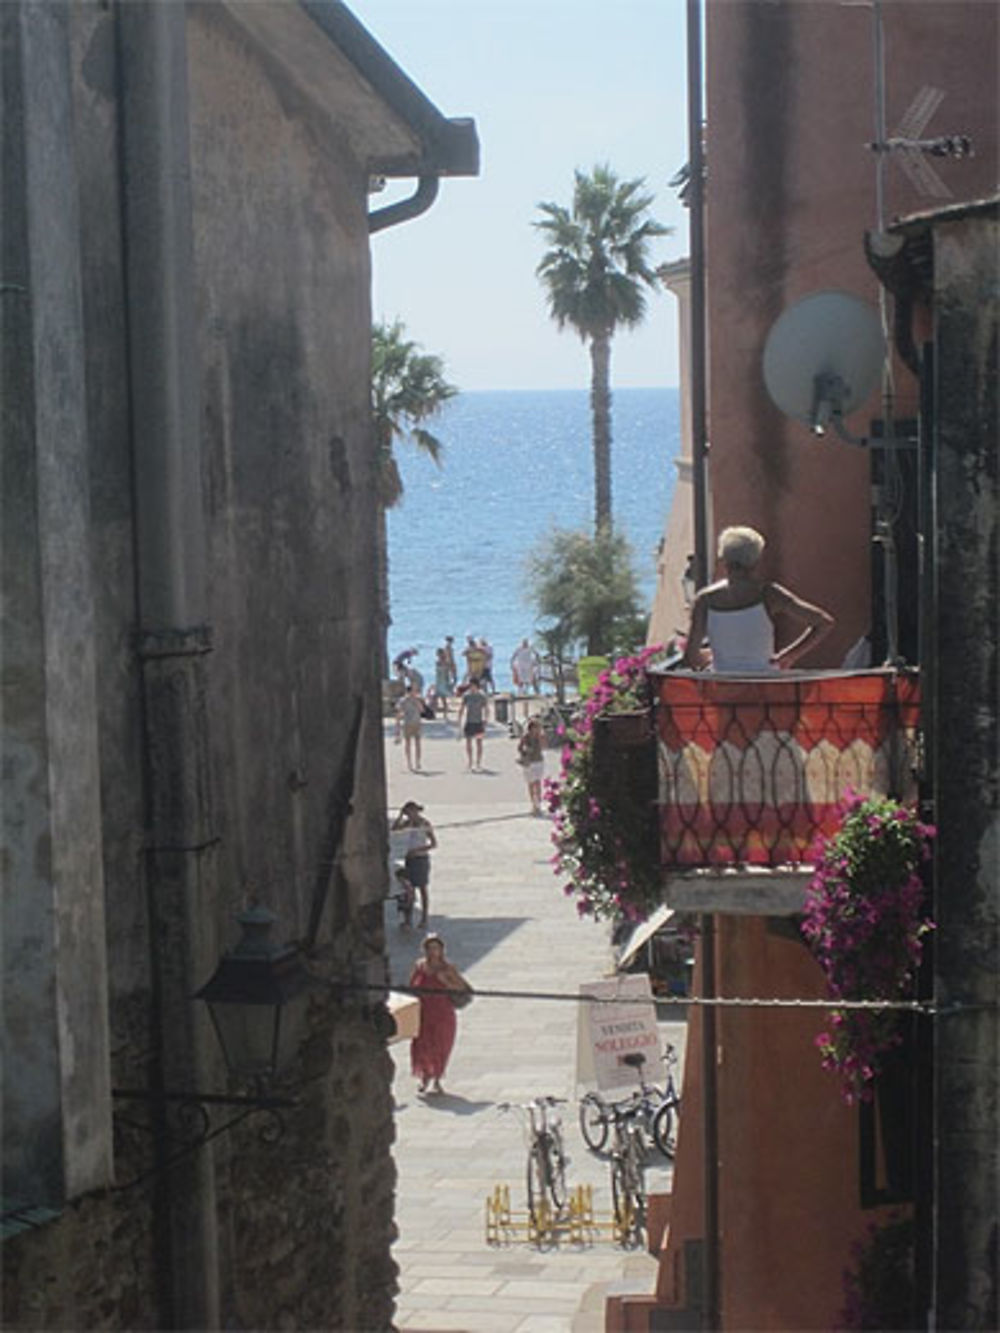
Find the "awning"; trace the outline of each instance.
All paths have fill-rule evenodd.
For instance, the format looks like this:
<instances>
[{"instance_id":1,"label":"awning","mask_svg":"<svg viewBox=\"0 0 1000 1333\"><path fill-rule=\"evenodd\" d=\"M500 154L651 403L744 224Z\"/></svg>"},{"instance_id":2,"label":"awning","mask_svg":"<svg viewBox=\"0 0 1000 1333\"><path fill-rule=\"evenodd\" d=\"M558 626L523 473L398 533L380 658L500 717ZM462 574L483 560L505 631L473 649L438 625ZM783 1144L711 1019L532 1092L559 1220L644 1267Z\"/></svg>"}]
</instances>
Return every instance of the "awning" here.
<instances>
[{"instance_id":1,"label":"awning","mask_svg":"<svg viewBox=\"0 0 1000 1333\"><path fill-rule=\"evenodd\" d=\"M636 926L620 956L617 965L619 970L627 966L635 957L639 951L663 926L667 924L674 914L674 910L665 905L661 905L647 920Z\"/></svg>"}]
</instances>

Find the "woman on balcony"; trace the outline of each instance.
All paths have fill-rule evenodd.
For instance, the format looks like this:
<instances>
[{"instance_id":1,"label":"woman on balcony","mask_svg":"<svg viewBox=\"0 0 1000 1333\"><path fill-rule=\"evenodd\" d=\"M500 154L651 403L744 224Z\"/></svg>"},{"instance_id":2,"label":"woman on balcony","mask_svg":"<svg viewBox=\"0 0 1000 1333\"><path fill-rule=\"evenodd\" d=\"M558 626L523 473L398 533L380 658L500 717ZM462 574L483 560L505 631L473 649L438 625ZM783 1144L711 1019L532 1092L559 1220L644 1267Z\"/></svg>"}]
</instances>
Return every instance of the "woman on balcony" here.
<instances>
[{"instance_id":1,"label":"woman on balcony","mask_svg":"<svg viewBox=\"0 0 1000 1333\"><path fill-rule=\"evenodd\" d=\"M752 527L729 527L720 534L717 554L727 573L723 579L699 591L694 599L683 665L696 671L709 666L712 671L739 674L760 674L790 667L829 633L835 621L824 609L804 601L777 583L763 582L755 572L765 545L765 538ZM781 615L805 627L800 635L776 653L774 647L775 617ZM707 636L712 661L707 661L703 646Z\"/></svg>"}]
</instances>

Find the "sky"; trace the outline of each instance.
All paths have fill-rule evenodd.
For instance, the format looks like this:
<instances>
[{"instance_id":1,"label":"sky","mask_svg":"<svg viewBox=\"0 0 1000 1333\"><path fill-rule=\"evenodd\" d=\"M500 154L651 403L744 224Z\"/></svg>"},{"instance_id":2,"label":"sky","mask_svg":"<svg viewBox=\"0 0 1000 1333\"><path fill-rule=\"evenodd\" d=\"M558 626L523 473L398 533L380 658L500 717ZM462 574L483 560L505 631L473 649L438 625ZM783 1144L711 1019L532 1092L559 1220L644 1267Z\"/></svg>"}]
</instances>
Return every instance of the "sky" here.
<instances>
[{"instance_id":1,"label":"sky","mask_svg":"<svg viewBox=\"0 0 1000 1333\"><path fill-rule=\"evenodd\" d=\"M461 389L586 388L590 378L589 353L573 330L558 331L534 271L545 246L533 226L539 202L571 203L574 169L606 163L624 180L642 176L655 199L651 214L674 231L652 251L658 263L687 254L687 214L667 182L687 159L684 0L347 0L355 15L444 116L472 116L482 146L479 178L444 178L437 201L427 214L372 237L374 318L403 320L409 338L444 358L448 378ZM641 329L615 334L611 370L613 388L677 385L677 298L665 290L650 294L647 318ZM374 198L375 207L412 193L416 182L404 180Z\"/></svg>"}]
</instances>

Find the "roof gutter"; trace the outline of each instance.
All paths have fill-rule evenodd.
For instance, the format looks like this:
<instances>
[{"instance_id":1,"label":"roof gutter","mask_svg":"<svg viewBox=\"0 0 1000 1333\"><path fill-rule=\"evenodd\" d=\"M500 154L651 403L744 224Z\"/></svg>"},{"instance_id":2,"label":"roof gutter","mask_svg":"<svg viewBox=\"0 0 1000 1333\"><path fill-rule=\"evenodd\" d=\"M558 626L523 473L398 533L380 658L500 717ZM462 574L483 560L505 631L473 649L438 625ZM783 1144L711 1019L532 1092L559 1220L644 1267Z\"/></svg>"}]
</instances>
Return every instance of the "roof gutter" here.
<instances>
[{"instance_id":1,"label":"roof gutter","mask_svg":"<svg viewBox=\"0 0 1000 1333\"><path fill-rule=\"evenodd\" d=\"M420 175L415 193L410 197L370 212L368 216L368 231L372 234L410 220L423 214L432 206L437 197L439 189L439 178L436 174Z\"/></svg>"}]
</instances>

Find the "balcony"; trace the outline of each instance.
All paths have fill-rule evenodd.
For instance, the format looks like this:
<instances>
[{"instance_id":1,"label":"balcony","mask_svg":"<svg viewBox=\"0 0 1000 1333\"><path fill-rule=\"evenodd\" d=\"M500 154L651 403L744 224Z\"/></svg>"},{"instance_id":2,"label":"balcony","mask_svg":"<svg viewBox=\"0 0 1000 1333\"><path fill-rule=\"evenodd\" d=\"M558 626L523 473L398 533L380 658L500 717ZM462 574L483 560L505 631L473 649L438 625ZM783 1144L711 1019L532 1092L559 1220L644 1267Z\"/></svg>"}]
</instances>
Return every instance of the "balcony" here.
<instances>
[{"instance_id":1,"label":"balcony","mask_svg":"<svg viewBox=\"0 0 1000 1333\"><path fill-rule=\"evenodd\" d=\"M885 669L856 672L789 672L767 677L741 677L682 672L651 673L656 708L658 833L666 903L687 911L792 915L802 910L804 891L811 873L810 851L818 835L834 832L839 823L838 809L847 790L915 801L920 709L918 673Z\"/></svg>"}]
</instances>

